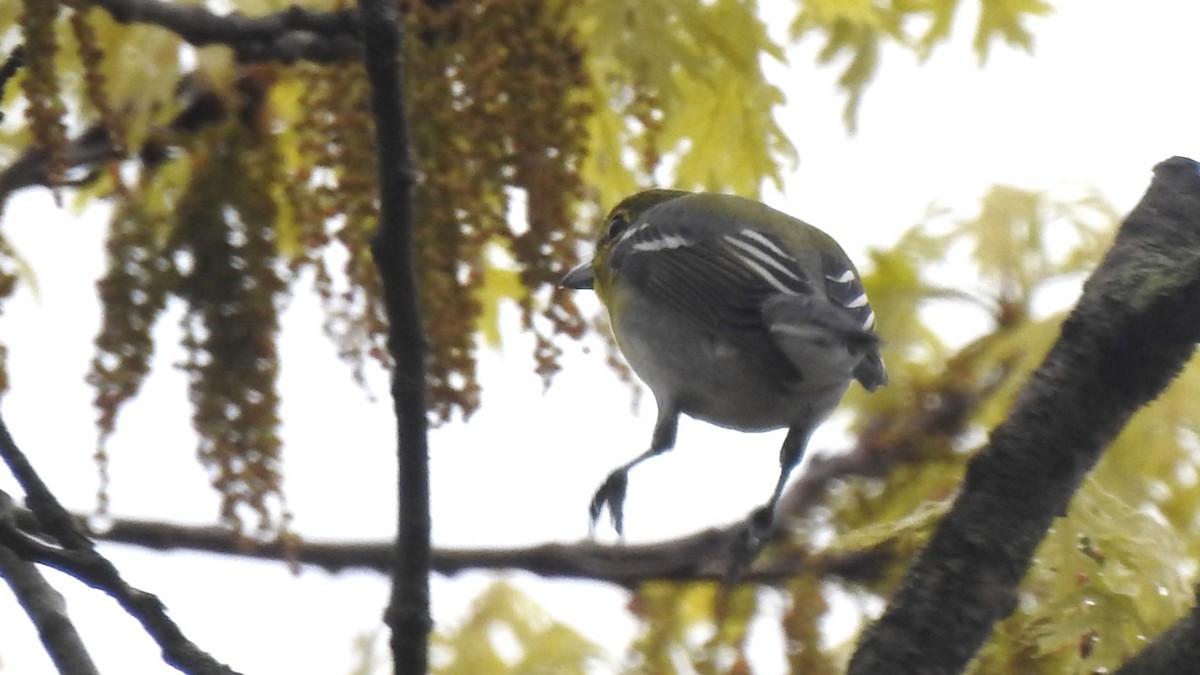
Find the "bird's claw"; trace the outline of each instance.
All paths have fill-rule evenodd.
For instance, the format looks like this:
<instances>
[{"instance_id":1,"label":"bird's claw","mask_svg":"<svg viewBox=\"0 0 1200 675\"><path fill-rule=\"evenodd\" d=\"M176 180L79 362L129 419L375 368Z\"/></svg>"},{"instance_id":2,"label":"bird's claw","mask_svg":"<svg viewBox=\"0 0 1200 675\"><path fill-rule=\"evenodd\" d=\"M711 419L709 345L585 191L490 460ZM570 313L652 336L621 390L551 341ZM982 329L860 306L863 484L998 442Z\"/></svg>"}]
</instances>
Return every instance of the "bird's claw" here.
<instances>
[{"instance_id":1,"label":"bird's claw","mask_svg":"<svg viewBox=\"0 0 1200 675\"><path fill-rule=\"evenodd\" d=\"M750 567L764 546L768 538L773 520L773 509L765 505L755 510L735 537L731 547L730 556L730 564L725 576L725 584L730 585L736 585Z\"/></svg>"},{"instance_id":2,"label":"bird's claw","mask_svg":"<svg viewBox=\"0 0 1200 675\"><path fill-rule=\"evenodd\" d=\"M603 510L607 506L610 514L612 525L619 536L623 536L623 505L626 497L627 481L626 471L619 470L611 473L596 492L589 506L589 533L594 536L596 524Z\"/></svg>"}]
</instances>

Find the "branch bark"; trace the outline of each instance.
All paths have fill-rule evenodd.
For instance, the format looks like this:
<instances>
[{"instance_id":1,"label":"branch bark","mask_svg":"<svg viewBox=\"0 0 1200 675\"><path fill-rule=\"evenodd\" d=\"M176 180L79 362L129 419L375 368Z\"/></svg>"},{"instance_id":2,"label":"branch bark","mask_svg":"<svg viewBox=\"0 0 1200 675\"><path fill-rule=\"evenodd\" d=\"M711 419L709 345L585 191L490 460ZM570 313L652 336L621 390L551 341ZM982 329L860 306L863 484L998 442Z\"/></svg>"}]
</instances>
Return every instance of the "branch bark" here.
<instances>
[{"instance_id":1,"label":"branch bark","mask_svg":"<svg viewBox=\"0 0 1200 675\"><path fill-rule=\"evenodd\" d=\"M994 431L989 445L970 462L962 491L881 618L864 635L850 665L849 673L960 673L986 639L994 623L1015 608L1017 586L1052 521L1066 510L1070 497L1130 416L1167 386L1193 354L1200 337L1200 178L1195 161L1177 156L1158 165L1147 193L1124 223L1111 250L1085 286L1082 298L1063 326L1060 338L1027 384L1008 419Z\"/></svg>"},{"instance_id":2,"label":"branch bark","mask_svg":"<svg viewBox=\"0 0 1200 675\"><path fill-rule=\"evenodd\" d=\"M401 67L404 39L395 0L360 0L361 30L375 126L380 196L379 226L372 243L372 253L380 275L389 328L388 347L393 363L391 393L397 422L398 484L398 525L392 573L392 592L384 618L390 630L395 673L424 674L428 670L427 643L431 629L429 579L431 557L428 447L425 393L425 341L418 298L413 241L413 212L412 195L415 179L410 152L404 93L404 75Z\"/></svg>"},{"instance_id":3,"label":"branch bark","mask_svg":"<svg viewBox=\"0 0 1200 675\"><path fill-rule=\"evenodd\" d=\"M0 546L8 548L25 560L47 564L109 595L129 614L134 617L162 650L164 661L183 672L195 675L236 675L235 671L217 661L186 638L156 596L137 589L126 583L112 563L98 553L82 528L78 526L74 518L57 500L13 440L4 422L0 418L0 457L8 466L26 494L26 502L43 532L60 546L52 546L38 541L4 522L0 522Z\"/></svg>"},{"instance_id":4,"label":"branch bark","mask_svg":"<svg viewBox=\"0 0 1200 675\"><path fill-rule=\"evenodd\" d=\"M35 627L48 654L59 672L83 675L98 675L96 668L84 644L67 613L65 599L48 583L34 564L23 559L6 546L0 544L0 578L4 579ZM13 525L14 504L8 494L0 490L0 520L6 528Z\"/></svg>"},{"instance_id":5,"label":"branch bark","mask_svg":"<svg viewBox=\"0 0 1200 675\"><path fill-rule=\"evenodd\" d=\"M0 545L0 577L5 580L37 630L40 639L58 672L82 675L98 675L95 665L66 611L65 600L43 577L34 564L23 560L6 547Z\"/></svg>"},{"instance_id":6,"label":"branch bark","mask_svg":"<svg viewBox=\"0 0 1200 675\"><path fill-rule=\"evenodd\" d=\"M548 578L577 579L612 583L631 589L649 580L694 581L723 579L728 568L731 539L741 531L737 526L707 529L676 539L644 545L604 545L589 541L538 544L529 547L441 549L431 551L431 570L448 576L469 570L522 570ZM333 573L354 569L390 574L393 566L394 543L381 541L359 541L266 543L236 538L227 528L216 526L189 526L146 520L114 519L104 531L93 534L98 540L160 551L190 551L314 566ZM871 549L831 553L809 554L792 546L776 552L758 564L744 577L748 582L768 584L785 583L800 572L814 572L853 581L871 580L897 554L887 542ZM37 522L28 511L17 511L17 524L26 534L38 535ZM87 521L83 515L76 516L81 525Z\"/></svg>"},{"instance_id":7,"label":"branch bark","mask_svg":"<svg viewBox=\"0 0 1200 675\"><path fill-rule=\"evenodd\" d=\"M172 32L190 44L199 47L215 44L230 46L240 61L271 61L292 62L298 60L327 62L356 57L362 53L358 37L358 12L354 8L317 13L293 5L278 13L257 17L248 17L238 13L216 14L203 5L188 5L155 0L93 0L94 5L104 9L118 22L156 25Z\"/></svg>"},{"instance_id":8,"label":"branch bark","mask_svg":"<svg viewBox=\"0 0 1200 675\"><path fill-rule=\"evenodd\" d=\"M799 572L814 571L852 581L872 580L895 553L886 545L869 550L811 554L794 546L785 524L805 517L833 485L853 477L882 475L900 464L921 461L919 448L938 436L949 443L963 430L963 422L991 389L940 388L920 414L907 416L898 422L889 414L869 423L852 448L832 454L815 454L799 478L791 483L780 504L781 517L772 538L778 545L746 575L746 581L765 584L782 583ZM630 588L650 580L694 581L719 578L729 566L730 538L735 531L733 527L708 529L671 540L645 545L604 546L588 541L573 543L548 543L526 547L431 550L431 570L450 576L465 570L522 570L550 578L571 578L611 583ZM381 541L300 542L286 546L237 538L226 528L218 526L188 526L156 521L117 518L101 531L89 531L90 536L107 542L157 550L194 551L315 566L333 573L348 569L364 569L386 574L392 571L393 544ZM38 522L28 510L16 510L17 525L30 535L42 536ZM87 530L89 521L83 515L75 515L77 526Z\"/></svg>"}]
</instances>

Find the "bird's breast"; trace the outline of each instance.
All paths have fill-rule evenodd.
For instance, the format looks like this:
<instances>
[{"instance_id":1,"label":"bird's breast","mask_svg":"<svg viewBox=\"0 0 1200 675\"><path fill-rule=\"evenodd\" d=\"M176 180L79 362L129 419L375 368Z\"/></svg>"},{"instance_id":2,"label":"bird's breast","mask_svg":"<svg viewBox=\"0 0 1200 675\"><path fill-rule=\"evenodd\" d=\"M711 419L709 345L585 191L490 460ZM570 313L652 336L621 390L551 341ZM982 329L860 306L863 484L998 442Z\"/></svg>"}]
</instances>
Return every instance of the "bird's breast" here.
<instances>
[{"instance_id":1,"label":"bird's breast","mask_svg":"<svg viewBox=\"0 0 1200 675\"><path fill-rule=\"evenodd\" d=\"M619 346L632 368L651 390L659 406L673 405L689 416L720 426L745 431L763 431L801 424L815 424L825 417L842 397L849 383L848 377L822 381L815 378L797 378L794 370L780 367L777 356L754 351L660 308L639 307L635 300L612 317L612 325Z\"/></svg>"}]
</instances>

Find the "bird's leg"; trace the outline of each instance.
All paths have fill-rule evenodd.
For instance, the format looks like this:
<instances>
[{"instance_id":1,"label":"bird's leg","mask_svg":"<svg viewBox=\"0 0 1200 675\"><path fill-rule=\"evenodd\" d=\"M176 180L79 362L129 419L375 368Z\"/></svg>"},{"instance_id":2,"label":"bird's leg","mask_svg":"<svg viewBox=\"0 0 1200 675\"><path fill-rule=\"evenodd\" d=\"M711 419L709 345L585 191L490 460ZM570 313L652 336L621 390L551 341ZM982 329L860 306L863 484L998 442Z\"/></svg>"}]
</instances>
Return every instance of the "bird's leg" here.
<instances>
[{"instance_id":1,"label":"bird's leg","mask_svg":"<svg viewBox=\"0 0 1200 675\"><path fill-rule=\"evenodd\" d=\"M604 482L596 492L589 506L589 534L594 536L595 526L603 509L607 504L613 526L619 536L623 536L623 506L626 495L628 471L641 462L670 450L675 442L679 412L673 407L660 406L660 413L653 432L651 446L647 451L610 473Z\"/></svg>"},{"instance_id":2,"label":"bird's leg","mask_svg":"<svg viewBox=\"0 0 1200 675\"><path fill-rule=\"evenodd\" d=\"M750 515L743 529L735 540L731 553L731 561L727 576L727 582L736 583L753 562L765 543L773 524L775 508L792 471L802 460L812 429L809 425L791 427L780 450L780 473L771 497L766 504L754 510Z\"/></svg>"}]
</instances>

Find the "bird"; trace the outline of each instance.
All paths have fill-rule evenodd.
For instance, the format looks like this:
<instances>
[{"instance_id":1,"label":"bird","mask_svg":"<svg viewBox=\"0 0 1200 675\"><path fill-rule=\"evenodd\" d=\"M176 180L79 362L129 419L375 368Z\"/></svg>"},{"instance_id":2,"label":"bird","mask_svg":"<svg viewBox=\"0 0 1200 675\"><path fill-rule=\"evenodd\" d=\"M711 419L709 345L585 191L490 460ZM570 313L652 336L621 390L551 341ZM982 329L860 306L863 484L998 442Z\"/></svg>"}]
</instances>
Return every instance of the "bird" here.
<instances>
[{"instance_id":1,"label":"bird","mask_svg":"<svg viewBox=\"0 0 1200 675\"><path fill-rule=\"evenodd\" d=\"M567 289L594 290L605 307L618 349L655 398L657 415L648 450L609 473L588 506L591 533L606 507L617 535L623 537L628 474L634 466L674 448L680 414L741 433L788 429L779 454L779 475L767 502L752 512L733 547L729 577L736 578L758 555L772 526L775 508L792 471L800 463L812 432L835 409L853 380L871 392L888 383L875 317L857 270L838 242L820 229L757 201L733 195L652 188L625 198L608 213L592 258L571 269L560 282Z\"/></svg>"}]
</instances>

